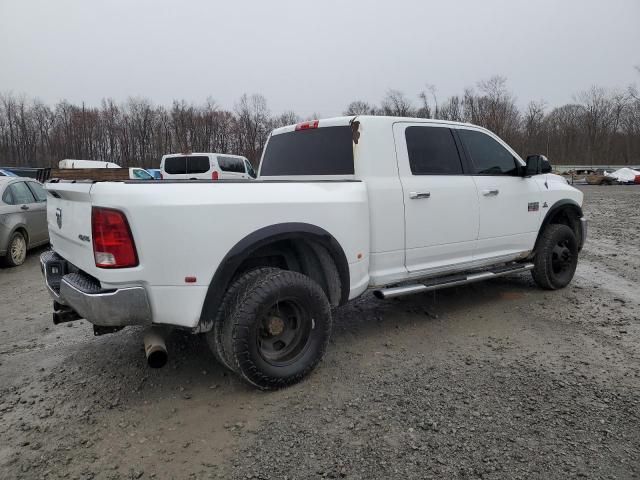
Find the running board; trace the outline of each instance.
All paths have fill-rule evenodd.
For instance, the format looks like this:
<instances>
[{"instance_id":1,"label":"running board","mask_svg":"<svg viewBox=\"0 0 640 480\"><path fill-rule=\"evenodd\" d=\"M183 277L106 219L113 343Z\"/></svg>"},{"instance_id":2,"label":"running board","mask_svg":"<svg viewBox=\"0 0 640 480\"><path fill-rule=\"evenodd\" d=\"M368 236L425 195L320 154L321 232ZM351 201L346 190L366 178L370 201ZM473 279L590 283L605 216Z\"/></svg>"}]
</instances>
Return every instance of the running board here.
<instances>
[{"instance_id":1,"label":"running board","mask_svg":"<svg viewBox=\"0 0 640 480\"><path fill-rule=\"evenodd\" d=\"M532 270L535 266L531 263L515 265L492 270L465 275L458 275L432 280L427 283L421 284L413 284L374 290L373 295L380 299L386 299L423 292L436 290L476 282L507 275Z\"/></svg>"}]
</instances>

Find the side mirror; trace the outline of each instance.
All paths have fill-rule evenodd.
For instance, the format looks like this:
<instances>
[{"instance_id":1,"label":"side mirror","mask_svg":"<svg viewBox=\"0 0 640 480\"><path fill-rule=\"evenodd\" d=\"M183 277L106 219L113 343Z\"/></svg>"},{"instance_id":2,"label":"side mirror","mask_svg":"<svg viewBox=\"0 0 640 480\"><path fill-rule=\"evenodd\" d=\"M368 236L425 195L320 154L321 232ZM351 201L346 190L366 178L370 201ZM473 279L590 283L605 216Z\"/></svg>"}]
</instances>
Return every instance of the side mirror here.
<instances>
[{"instance_id":1,"label":"side mirror","mask_svg":"<svg viewBox=\"0 0 640 480\"><path fill-rule=\"evenodd\" d=\"M551 165L549 161L544 155L537 154L535 155L528 155L526 161L525 176L530 176L540 174L551 173L552 169Z\"/></svg>"}]
</instances>

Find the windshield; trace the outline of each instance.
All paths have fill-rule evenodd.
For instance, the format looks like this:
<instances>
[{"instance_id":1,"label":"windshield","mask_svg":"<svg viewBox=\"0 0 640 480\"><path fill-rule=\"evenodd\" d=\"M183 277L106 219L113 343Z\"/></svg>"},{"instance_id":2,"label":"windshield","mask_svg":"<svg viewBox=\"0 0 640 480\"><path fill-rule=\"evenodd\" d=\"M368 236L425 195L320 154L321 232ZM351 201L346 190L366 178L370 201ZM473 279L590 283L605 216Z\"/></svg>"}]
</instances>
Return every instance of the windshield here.
<instances>
[{"instance_id":1,"label":"windshield","mask_svg":"<svg viewBox=\"0 0 640 480\"><path fill-rule=\"evenodd\" d=\"M151 180L155 178L145 170L143 169L134 169L133 171L133 175L136 179Z\"/></svg>"}]
</instances>

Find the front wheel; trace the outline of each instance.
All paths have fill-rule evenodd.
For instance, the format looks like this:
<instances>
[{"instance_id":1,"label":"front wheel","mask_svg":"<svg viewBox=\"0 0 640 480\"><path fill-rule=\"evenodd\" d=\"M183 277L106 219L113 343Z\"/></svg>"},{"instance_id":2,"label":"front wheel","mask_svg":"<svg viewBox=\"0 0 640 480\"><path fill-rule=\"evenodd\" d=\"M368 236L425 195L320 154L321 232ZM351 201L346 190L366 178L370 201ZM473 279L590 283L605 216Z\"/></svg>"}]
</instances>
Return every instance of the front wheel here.
<instances>
[{"instance_id":1,"label":"front wheel","mask_svg":"<svg viewBox=\"0 0 640 480\"><path fill-rule=\"evenodd\" d=\"M276 389L296 383L312 371L322 358L328 344L332 325L331 313L328 300L322 288L310 278L297 272L274 269L269 269L261 278L248 282L245 290L224 320L221 337L225 359L231 368L245 380L261 389Z\"/></svg>"},{"instance_id":2,"label":"front wheel","mask_svg":"<svg viewBox=\"0 0 640 480\"><path fill-rule=\"evenodd\" d=\"M537 285L544 289L553 290L563 288L570 283L574 275L577 265L579 249L575 234L571 228L565 225L557 224L547 225L543 232L537 247L532 274L533 278Z\"/></svg>"}]
</instances>

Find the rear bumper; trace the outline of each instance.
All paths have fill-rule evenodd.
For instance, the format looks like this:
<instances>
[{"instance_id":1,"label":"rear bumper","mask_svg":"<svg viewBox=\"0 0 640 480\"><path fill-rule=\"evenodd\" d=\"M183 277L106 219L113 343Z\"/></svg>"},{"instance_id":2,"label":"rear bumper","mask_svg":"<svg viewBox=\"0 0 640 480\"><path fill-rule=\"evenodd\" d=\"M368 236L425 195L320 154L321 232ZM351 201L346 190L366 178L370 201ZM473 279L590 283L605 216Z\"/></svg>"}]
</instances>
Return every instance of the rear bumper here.
<instances>
[{"instance_id":1,"label":"rear bumper","mask_svg":"<svg viewBox=\"0 0 640 480\"><path fill-rule=\"evenodd\" d=\"M104 290L96 280L80 271L73 272L73 267L55 252L49 251L42 254L40 258L42 271L49 293L56 302L72 309L82 318L97 326L119 327L133 325L149 325L153 322L150 305L145 288L138 286L108 290Z\"/></svg>"}]
</instances>

